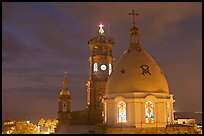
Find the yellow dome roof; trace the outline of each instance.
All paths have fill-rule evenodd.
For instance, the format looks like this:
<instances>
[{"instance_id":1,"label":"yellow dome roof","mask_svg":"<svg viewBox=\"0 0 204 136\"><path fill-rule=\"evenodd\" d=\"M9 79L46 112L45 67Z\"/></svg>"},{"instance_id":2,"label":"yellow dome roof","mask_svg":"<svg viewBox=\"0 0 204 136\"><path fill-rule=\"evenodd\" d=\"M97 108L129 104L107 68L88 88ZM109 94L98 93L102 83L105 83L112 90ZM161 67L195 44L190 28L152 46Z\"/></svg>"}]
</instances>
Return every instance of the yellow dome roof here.
<instances>
[{"instance_id":1,"label":"yellow dome roof","mask_svg":"<svg viewBox=\"0 0 204 136\"><path fill-rule=\"evenodd\" d=\"M114 69L114 70L110 76L106 86L106 94L122 93L135 92L154 92L169 93L168 85L165 77L162 71L158 65L148 53L142 49L141 50L133 49L129 49L124 52L124 53L120 58Z\"/></svg>"}]
</instances>

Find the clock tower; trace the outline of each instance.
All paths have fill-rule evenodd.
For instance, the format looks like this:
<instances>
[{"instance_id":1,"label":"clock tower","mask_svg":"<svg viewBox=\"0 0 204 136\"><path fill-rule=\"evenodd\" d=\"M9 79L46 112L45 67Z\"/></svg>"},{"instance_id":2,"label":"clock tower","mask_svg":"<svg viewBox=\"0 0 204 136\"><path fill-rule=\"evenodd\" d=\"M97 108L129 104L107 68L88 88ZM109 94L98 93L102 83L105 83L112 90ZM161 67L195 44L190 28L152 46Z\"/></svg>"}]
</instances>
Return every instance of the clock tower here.
<instances>
[{"instance_id":1,"label":"clock tower","mask_svg":"<svg viewBox=\"0 0 204 136\"><path fill-rule=\"evenodd\" d=\"M89 47L91 51L91 54L89 58L90 66L90 74L89 79L86 84L87 86L87 100L88 116L88 120L89 124L103 123L103 112L102 97L104 94L106 86L107 81L110 74L112 73L113 69L113 61L114 59L112 55L112 49L114 44L114 40L111 38L105 35L104 31L103 26L101 23L99 26L99 31L97 36L89 40L88 43Z\"/></svg>"}]
</instances>

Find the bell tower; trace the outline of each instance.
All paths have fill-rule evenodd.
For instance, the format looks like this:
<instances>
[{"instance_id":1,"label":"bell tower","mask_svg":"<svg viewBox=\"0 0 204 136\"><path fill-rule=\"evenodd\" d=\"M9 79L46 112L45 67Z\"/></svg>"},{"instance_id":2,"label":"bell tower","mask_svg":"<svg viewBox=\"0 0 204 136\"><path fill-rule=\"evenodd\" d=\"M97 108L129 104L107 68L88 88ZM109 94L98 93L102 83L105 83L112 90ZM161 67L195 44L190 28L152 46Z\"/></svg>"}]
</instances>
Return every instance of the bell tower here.
<instances>
[{"instance_id":1,"label":"bell tower","mask_svg":"<svg viewBox=\"0 0 204 136\"><path fill-rule=\"evenodd\" d=\"M89 49L90 47L91 53L89 58L90 66L90 74L89 79L86 84L87 86L87 100L88 116L89 124L101 123L103 122L102 117L103 119L103 116L102 97L104 94L106 86L107 81L110 74L112 73L113 69L113 63L114 59L112 55L112 49L114 44L114 40L106 35L104 32L103 25L101 24L100 23L99 28L98 35L88 41Z\"/></svg>"},{"instance_id":2,"label":"bell tower","mask_svg":"<svg viewBox=\"0 0 204 136\"><path fill-rule=\"evenodd\" d=\"M71 102L70 95L70 91L69 91L67 86L68 82L67 72L65 72L65 75L63 83L63 87L60 92L60 94L58 100L58 116L59 124L61 125L65 124L69 125L70 123L70 106Z\"/></svg>"}]
</instances>

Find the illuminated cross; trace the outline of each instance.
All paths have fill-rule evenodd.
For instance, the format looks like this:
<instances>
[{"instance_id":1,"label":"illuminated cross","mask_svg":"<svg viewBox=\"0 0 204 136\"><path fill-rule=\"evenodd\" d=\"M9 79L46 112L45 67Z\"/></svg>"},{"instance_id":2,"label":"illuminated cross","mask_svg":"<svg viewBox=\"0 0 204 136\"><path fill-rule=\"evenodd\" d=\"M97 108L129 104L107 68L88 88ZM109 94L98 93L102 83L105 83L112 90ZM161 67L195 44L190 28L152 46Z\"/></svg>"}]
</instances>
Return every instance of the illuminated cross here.
<instances>
[{"instance_id":1,"label":"illuminated cross","mask_svg":"<svg viewBox=\"0 0 204 136\"><path fill-rule=\"evenodd\" d=\"M102 24L101 24L99 26L101 30L104 25Z\"/></svg>"},{"instance_id":2,"label":"illuminated cross","mask_svg":"<svg viewBox=\"0 0 204 136\"><path fill-rule=\"evenodd\" d=\"M133 24L135 27L135 20L134 16L136 15L140 15L139 14L134 12L134 10L131 11L133 12L128 14L133 16Z\"/></svg>"},{"instance_id":3,"label":"illuminated cross","mask_svg":"<svg viewBox=\"0 0 204 136\"><path fill-rule=\"evenodd\" d=\"M102 34L100 35L104 34L103 26L105 25L101 24L98 26L100 27L99 32L99 34Z\"/></svg>"}]
</instances>

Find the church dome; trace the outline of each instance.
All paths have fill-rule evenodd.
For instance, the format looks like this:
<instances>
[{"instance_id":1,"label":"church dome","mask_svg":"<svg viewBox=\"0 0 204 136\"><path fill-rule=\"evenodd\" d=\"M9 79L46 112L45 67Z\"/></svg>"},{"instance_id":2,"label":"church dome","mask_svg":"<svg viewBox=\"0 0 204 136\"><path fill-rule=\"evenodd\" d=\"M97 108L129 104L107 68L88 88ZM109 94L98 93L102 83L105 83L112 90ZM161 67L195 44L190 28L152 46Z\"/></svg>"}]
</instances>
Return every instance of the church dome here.
<instances>
[{"instance_id":1,"label":"church dome","mask_svg":"<svg viewBox=\"0 0 204 136\"><path fill-rule=\"evenodd\" d=\"M134 26L133 27L133 28L129 30L130 40L129 49L126 50L120 58L115 66L113 71L110 76L107 82L106 89L106 94L125 93L134 92L138 92L159 93L169 93L169 91L167 81L161 69L154 59L143 49L141 48L140 39L140 34L139 29Z\"/></svg>"}]
</instances>

